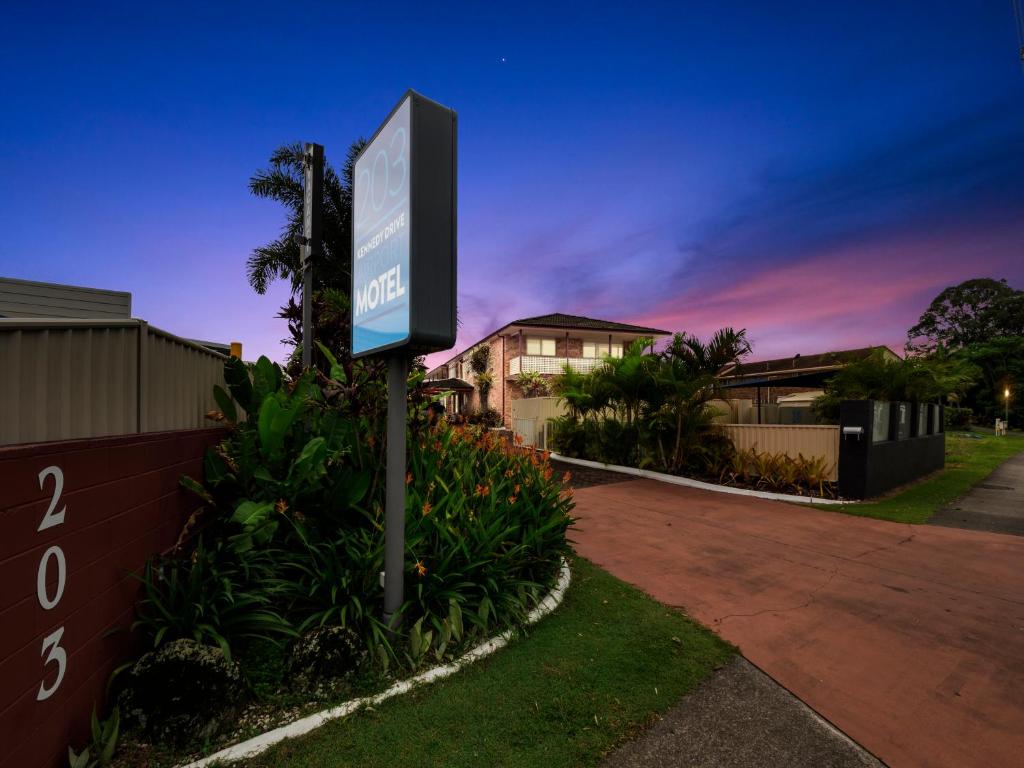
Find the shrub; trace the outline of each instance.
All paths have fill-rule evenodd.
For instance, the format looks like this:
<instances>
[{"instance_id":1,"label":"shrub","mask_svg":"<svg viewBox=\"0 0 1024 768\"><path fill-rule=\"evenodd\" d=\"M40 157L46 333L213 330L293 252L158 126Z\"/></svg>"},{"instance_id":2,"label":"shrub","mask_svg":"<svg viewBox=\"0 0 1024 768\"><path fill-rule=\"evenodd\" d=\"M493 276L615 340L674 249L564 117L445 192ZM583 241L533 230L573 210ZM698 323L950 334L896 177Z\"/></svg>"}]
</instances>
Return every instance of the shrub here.
<instances>
[{"instance_id":1,"label":"shrub","mask_svg":"<svg viewBox=\"0 0 1024 768\"><path fill-rule=\"evenodd\" d=\"M973 409L964 407L953 407L947 406L944 410L944 420L946 429L965 429L969 427L971 423L973 415Z\"/></svg>"},{"instance_id":2,"label":"shrub","mask_svg":"<svg viewBox=\"0 0 1024 768\"><path fill-rule=\"evenodd\" d=\"M548 395L550 390L549 382L545 376L536 371L524 371L516 376L515 383L519 388L525 398L531 398L542 397Z\"/></svg>"},{"instance_id":3,"label":"shrub","mask_svg":"<svg viewBox=\"0 0 1024 768\"><path fill-rule=\"evenodd\" d=\"M722 328L706 344L690 334L676 334L662 353L653 353L650 339L639 339L627 348L621 358L608 357L588 375L568 369L554 380L554 389L568 409L568 417L555 421L555 447L567 455L655 469L676 474L718 475L729 465L731 448L726 438L714 430L714 412L708 403L717 396L720 383L716 376L723 366L736 363L751 350L744 331Z\"/></svg>"},{"instance_id":4,"label":"shrub","mask_svg":"<svg viewBox=\"0 0 1024 768\"><path fill-rule=\"evenodd\" d=\"M139 632L148 646L155 649L170 641L189 639L198 643L217 646L229 662L232 658L231 644L243 638L278 639L295 633L289 623L271 608L272 596L258 586L270 568L253 557L241 562L225 556L223 548L207 548L201 539L189 558L156 558L148 562L139 578L143 586L143 596L137 605L137 619L131 627Z\"/></svg>"},{"instance_id":5,"label":"shrub","mask_svg":"<svg viewBox=\"0 0 1024 768\"><path fill-rule=\"evenodd\" d=\"M230 392L219 391L218 400L230 432L206 457L204 481L182 480L207 503L188 523L189 535L200 529L203 536L190 554L186 535L175 559L150 563L143 577L147 590L136 625L154 646L178 636L218 645L230 659L239 639L280 642L285 635L356 637L375 664L415 667L425 660L448 658L475 638L519 622L553 579L565 552L571 500L561 492L544 457L512 448L480 427L427 426L424 403L411 404L407 502L407 601L400 610L401 630L390 636L379 619L384 530L383 424L374 408L353 402L349 382L360 375L358 367L345 370L325 352L330 364L330 377L308 372L290 383L264 358L249 371L233 364L227 379ZM481 420L501 422L493 411Z\"/></svg>"},{"instance_id":6,"label":"shrub","mask_svg":"<svg viewBox=\"0 0 1024 768\"><path fill-rule=\"evenodd\" d=\"M834 483L827 479L831 468L824 457L805 458L801 453L795 459L783 453L758 452L754 449L734 451L720 478L720 482L779 493L816 495L820 497L835 497L836 493Z\"/></svg>"},{"instance_id":7,"label":"shrub","mask_svg":"<svg viewBox=\"0 0 1024 768\"><path fill-rule=\"evenodd\" d=\"M492 408L483 408L479 410L467 409L464 413L465 419L467 424L489 428L496 428L502 426L503 422L501 414L496 410Z\"/></svg>"},{"instance_id":8,"label":"shrub","mask_svg":"<svg viewBox=\"0 0 1024 768\"><path fill-rule=\"evenodd\" d=\"M569 552L565 534L570 523L571 499L552 478L553 471L544 455L512 448L491 433L471 428L441 430L421 436L412 450L408 488L407 549L413 564L406 577L406 621L411 623L409 661L415 665L427 652L440 659L466 639L482 636L496 627L519 624L554 578L562 558Z\"/></svg>"}]
</instances>

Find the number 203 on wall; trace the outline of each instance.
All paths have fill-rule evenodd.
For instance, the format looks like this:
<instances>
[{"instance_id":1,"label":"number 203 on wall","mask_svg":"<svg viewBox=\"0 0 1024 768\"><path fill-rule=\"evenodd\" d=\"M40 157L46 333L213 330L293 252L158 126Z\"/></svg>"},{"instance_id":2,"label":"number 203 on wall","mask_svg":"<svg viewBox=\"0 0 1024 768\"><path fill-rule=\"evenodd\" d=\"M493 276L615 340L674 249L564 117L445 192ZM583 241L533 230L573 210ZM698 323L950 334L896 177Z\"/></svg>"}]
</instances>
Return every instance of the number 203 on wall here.
<instances>
[{"instance_id":1,"label":"number 203 on wall","mask_svg":"<svg viewBox=\"0 0 1024 768\"><path fill-rule=\"evenodd\" d=\"M43 554L38 564L36 586L37 598L41 608L46 611L54 609L60 602L66 586L67 570L65 555L61 547L55 544L49 547ZM43 660L44 676L36 696L37 701L47 700L57 691L65 675L67 663L67 654L60 644L65 628L60 626L42 639L41 653ZM37 533L61 525L65 522L66 505L58 508L64 484L63 470L56 466L49 466L41 471L38 476L40 490L45 490L48 478L53 478L53 490L49 506L38 527ZM56 676L51 685L46 684L47 668L52 662L57 665ZM52 568L56 568L57 581L52 593L46 584Z\"/></svg>"}]
</instances>

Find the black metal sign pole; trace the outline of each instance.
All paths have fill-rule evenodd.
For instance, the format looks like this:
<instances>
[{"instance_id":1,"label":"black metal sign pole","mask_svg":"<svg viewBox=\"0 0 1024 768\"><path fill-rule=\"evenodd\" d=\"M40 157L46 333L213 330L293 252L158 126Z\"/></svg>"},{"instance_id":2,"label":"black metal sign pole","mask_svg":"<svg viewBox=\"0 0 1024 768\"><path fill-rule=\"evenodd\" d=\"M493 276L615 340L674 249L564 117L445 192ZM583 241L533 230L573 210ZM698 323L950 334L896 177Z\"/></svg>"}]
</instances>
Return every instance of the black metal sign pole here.
<instances>
[{"instance_id":1,"label":"black metal sign pole","mask_svg":"<svg viewBox=\"0 0 1024 768\"><path fill-rule=\"evenodd\" d=\"M384 620L386 625L393 630L398 628L397 614L404 600L404 544L405 512L406 434L408 361L404 350L398 349L388 357L388 391L385 531Z\"/></svg>"},{"instance_id":2,"label":"black metal sign pole","mask_svg":"<svg viewBox=\"0 0 1024 768\"><path fill-rule=\"evenodd\" d=\"M322 253L322 203L323 165L324 161L323 146L315 143L306 143L304 147L304 219L303 244L301 249L303 277L302 340L302 361L304 369L312 366L312 340L313 336L312 297L313 286L312 275L313 261Z\"/></svg>"}]
</instances>

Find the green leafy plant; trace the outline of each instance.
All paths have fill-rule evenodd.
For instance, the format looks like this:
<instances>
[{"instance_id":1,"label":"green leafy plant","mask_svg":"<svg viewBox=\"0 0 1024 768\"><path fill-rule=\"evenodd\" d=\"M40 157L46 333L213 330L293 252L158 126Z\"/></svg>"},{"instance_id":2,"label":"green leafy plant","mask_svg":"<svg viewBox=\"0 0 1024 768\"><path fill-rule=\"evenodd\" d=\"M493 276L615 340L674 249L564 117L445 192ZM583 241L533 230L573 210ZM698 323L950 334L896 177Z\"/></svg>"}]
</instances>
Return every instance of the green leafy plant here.
<instances>
[{"instance_id":1,"label":"green leafy plant","mask_svg":"<svg viewBox=\"0 0 1024 768\"><path fill-rule=\"evenodd\" d=\"M542 374L536 371L523 371L515 377L515 384L520 390L525 398L533 398L547 396L550 390L550 386L547 378Z\"/></svg>"},{"instance_id":2,"label":"green leafy plant","mask_svg":"<svg viewBox=\"0 0 1024 768\"><path fill-rule=\"evenodd\" d=\"M840 403L845 400L869 400L926 402L943 404L956 401L975 383L981 370L968 360L939 353L924 356L897 358L885 349L877 349L867 357L849 363L825 383L824 394L813 402L812 409L819 421L826 423L838 423Z\"/></svg>"},{"instance_id":3,"label":"green leafy plant","mask_svg":"<svg viewBox=\"0 0 1024 768\"><path fill-rule=\"evenodd\" d=\"M475 349L470 356L470 368L474 375L474 383L477 389L480 399L481 411L488 411L488 397L494 381L493 375L490 371L490 364L491 350L489 344L483 344Z\"/></svg>"},{"instance_id":4,"label":"green leafy plant","mask_svg":"<svg viewBox=\"0 0 1024 768\"><path fill-rule=\"evenodd\" d=\"M103 768L112 764L120 733L120 713L117 707L113 708L110 715L105 720L99 720L95 706L92 712L90 725L91 737L91 743L80 753L76 753L69 745L68 750L68 760L70 768Z\"/></svg>"},{"instance_id":5,"label":"green leafy plant","mask_svg":"<svg viewBox=\"0 0 1024 768\"><path fill-rule=\"evenodd\" d=\"M138 578L143 587L143 596L137 605L137 618L131 628L140 633L149 647L156 648L166 641L188 637L200 643L219 646L229 661L232 643L243 638L278 639L295 634L289 622L271 608L272 596L258 586L270 566L269 562L258 563L253 558L240 562L222 548L208 549L201 539L189 558L151 558Z\"/></svg>"}]
</instances>

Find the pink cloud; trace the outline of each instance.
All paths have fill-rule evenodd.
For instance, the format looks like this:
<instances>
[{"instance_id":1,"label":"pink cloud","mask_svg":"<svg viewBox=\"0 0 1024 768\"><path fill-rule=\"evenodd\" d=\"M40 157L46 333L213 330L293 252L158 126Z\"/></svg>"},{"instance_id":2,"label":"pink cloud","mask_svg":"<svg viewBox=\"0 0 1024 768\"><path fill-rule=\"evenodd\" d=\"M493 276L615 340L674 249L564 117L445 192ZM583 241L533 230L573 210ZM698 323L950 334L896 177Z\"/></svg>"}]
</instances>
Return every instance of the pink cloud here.
<instances>
[{"instance_id":1,"label":"pink cloud","mask_svg":"<svg viewBox=\"0 0 1024 768\"><path fill-rule=\"evenodd\" d=\"M708 335L721 326L744 327L755 343L755 357L771 357L866 345L888 345L898 350L904 345L906 329L914 323L930 301L942 288L975 276L1021 278L1022 264L1012 253L1019 249L1024 226L997 232L967 231L901 238L878 244L858 244L836 249L794 263L740 276L731 284L708 290L693 289L635 318L639 323Z\"/></svg>"}]
</instances>

